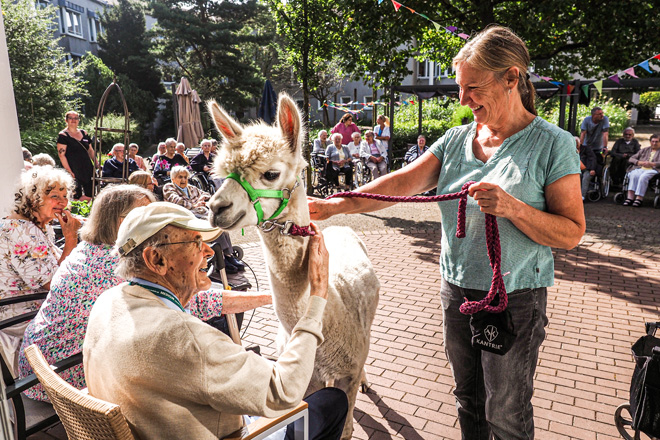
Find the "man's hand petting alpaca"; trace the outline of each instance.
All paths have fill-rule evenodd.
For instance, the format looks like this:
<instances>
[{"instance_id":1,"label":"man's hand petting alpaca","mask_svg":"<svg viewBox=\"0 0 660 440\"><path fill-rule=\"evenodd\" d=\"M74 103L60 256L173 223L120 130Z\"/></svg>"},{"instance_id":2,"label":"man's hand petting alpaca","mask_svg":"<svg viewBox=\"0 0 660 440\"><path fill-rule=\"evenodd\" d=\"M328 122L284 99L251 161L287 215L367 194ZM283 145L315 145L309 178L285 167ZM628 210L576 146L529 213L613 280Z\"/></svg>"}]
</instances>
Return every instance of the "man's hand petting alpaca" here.
<instances>
[{"instance_id":1,"label":"man's hand petting alpaca","mask_svg":"<svg viewBox=\"0 0 660 440\"><path fill-rule=\"evenodd\" d=\"M309 252L308 267L310 286L310 294L327 300L328 292L329 266L329 255L320 229L315 223L309 223L315 234L310 237L308 250Z\"/></svg>"}]
</instances>

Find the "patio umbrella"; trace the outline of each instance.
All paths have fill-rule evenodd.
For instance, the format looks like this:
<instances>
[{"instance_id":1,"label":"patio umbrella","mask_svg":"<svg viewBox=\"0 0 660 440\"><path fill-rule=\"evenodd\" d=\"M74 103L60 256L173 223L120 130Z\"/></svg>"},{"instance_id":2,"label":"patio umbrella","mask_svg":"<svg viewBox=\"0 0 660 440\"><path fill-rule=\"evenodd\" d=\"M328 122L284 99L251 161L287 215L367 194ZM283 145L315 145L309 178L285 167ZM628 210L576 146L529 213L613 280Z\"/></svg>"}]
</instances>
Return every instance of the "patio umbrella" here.
<instances>
[{"instance_id":1,"label":"patio umbrella","mask_svg":"<svg viewBox=\"0 0 660 440\"><path fill-rule=\"evenodd\" d=\"M199 139L203 138L205 134L201 122L201 118L199 105L201 104L201 100L196 90L192 90L193 112L193 128Z\"/></svg>"},{"instance_id":2,"label":"patio umbrella","mask_svg":"<svg viewBox=\"0 0 660 440\"><path fill-rule=\"evenodd\" d=\"M193 102L193 94L198 95L191 88L187 79L183 76L175 93L177 95L178 107L178 126L177 141L184 143L187 148L191 148L196 146L203 135L201 128L201 124L199 120L199 110L198 105L199 97L197 96L197 103ZM195 113L195 107L197 107L197 111ZM195 128L198 124L199 128Z\"/></svg>"},{"instance_id":3,"label":"patio umbrella","mask_svg":"<svg viewBox=\"0 0 660 440\"><path fill-rule=\"evenodd\" d=\"M276 114L277 106L277 97L273 88L269 80L266 80L264 88L260 105L258 111L258 117L264 120L266 123L271 124L274 122Z\"/></svg>"}]
</instances>

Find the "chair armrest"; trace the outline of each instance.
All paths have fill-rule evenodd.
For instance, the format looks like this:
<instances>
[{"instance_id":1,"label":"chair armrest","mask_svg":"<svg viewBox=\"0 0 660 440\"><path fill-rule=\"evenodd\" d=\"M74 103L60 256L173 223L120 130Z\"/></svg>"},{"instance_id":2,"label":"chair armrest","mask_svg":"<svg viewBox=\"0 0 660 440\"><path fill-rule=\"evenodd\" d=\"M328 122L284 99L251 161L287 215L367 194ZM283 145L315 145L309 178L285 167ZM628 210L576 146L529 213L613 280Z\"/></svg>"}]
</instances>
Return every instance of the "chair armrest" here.
<instances>
[{"instance_id":1,"label":"chair armrest","mask_svg":"<svg viewBox=\"0 0 660 440\"><path fill-rule=\"evenodd\" d=\"M46 298L49 291L47 290L43 290L32 294L13 296L1 299L0 300L0 306L4 306L12 304L32 301L41 300Z\"/></svg>"},{"instance_id":2,"label":"chair armrest","mask_svg":"<svg viewBox=\"0 0 660 440\"><path fill-rule=\"evenodd\" d=\"M291 423L297 419L296 415L307 409L308 405L305 401L301 401L301 403L287 413L277 418L270 418L260 417L259 419L228 436L223 438L223 440L250 440L255 438L267 430L288 419L293 419L288 423Z\"/></svg>"},{"instance_id":3,"label":"chair armrest","mask_svg":"<svg viewBox=\"0 0 660 440\"><path fill-rule=\"evenodd\" d=\"M40 382L34 373L21 379L17 380L14 384L7 386L6 393L8 399L9 399L38 384ZM57 373L66 370L74 366L82 363L82 353L78 353L55 363L50 367Z\"/></svg>"}]
</instances>

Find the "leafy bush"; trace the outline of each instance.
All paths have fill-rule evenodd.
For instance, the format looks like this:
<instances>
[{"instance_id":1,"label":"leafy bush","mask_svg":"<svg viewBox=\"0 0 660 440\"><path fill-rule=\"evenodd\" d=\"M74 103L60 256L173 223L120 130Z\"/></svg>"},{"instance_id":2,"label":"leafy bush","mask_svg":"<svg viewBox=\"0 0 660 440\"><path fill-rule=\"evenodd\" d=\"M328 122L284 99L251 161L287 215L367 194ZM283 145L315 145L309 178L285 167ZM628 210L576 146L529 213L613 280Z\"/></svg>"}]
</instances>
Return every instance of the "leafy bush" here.
<instances>
[{"instance_id":1,"label":"leafy bush","mask_svg":"<svg viewBox=\"0 0 660 440\"><path fill-rule=\"evenodd\" d=\"M452 114L451 127L462 125L464 125L473 121L474 121L474 115L472 111L469 107L465 106L457 106Z\"/></svg>"},{"instance_id":2,"label":"leafy bush","mask_svg":"<svg viewBox=\"0 0 660 440\"><path fill-rule=\"evenodd\" d=\"M78 200L71 200L70 203L70 210L72 214L87 218L89 216L91 208L91 202L84 201Z\"/></svg>"},{"instance_id":3,"label":"leafy bush","mask_svg":"<svg viewBox=\"0 0 660 440\"><path fill-rule=\"evenodd\" d=\"M638 110L638 122L648 123L655 115L656 108L660 105L660 92L648 92L640 94L640 102L635 106Z\"/></svg>"},{"instance_id":4,"label":"leafy bush","mask_svg":"<svg viewBox=\"0 0 660 440\"><path fill-rule=\"evenodd\" d=\"M445 98L437 98L433 99L423 100L422 105L422 132L427 138L429 144L440 138L452 125L453 116L456 110L460 106L457 101ZM391 157L399 157L404 155L408 148L408 144L416 144L417 140L419 125L419 110L418 105L406 105L395 108L394 123L394 138L391 144Z\"/></svg>"},{"instance_id":5,"label":"leafy bush","mask_svg":"<svg viewBox=\"0 0 660 440\"><path fill-rule=\"evenodd\" d=\"M610 123L609 135L610 139L621 135L624 129L628 126L629 118L628 111L619 105L615 104L612 100L602 101L603 102L593 101L589 106L579 105L577 115L576 126L574 127L575 133L580 133L580 126L584 118L591 115L591 109L597 106L602 108ZM544 115L540 115L549 122L558 126L559 116L559 106L555 105L550 111ZM568 105L566 109L568 115ZM569 127L565 128L570 131Z\"/></svg>"},{"instance_id":6,"label":"leafy bush","mask_svg":"<svg viewBox=\"0 0 660 440\"><path fill-rule=\"evenodd\" d=\"M56 145L59 129L52 127L46 127L39 129L28 129L20 131L22 146L26 148L31 152L33 156L40 153L44 153L48 154L55 159L56 163L60 164Z\"/></svg>"},{"instance_id":7,"label":"leafy bush","mask_svg":"<svg viewBox=\"0 0 660 440\"><path fill-rule=\"evenodd\" d=\"M102 153L107 154L115 143L124 143L124 133L106 132L102 132ZM124 115L113 113L109 113L103 116L103 127L108 128L124 130L125 126L125 119ZM130 118L129 121L129 130L134 134L138 129L138 124L134 119ZM90 131L90 135L94 135L94 130L93 127ZM133 138L129 134L129 143Z\"/></svg>"}]
</instances>

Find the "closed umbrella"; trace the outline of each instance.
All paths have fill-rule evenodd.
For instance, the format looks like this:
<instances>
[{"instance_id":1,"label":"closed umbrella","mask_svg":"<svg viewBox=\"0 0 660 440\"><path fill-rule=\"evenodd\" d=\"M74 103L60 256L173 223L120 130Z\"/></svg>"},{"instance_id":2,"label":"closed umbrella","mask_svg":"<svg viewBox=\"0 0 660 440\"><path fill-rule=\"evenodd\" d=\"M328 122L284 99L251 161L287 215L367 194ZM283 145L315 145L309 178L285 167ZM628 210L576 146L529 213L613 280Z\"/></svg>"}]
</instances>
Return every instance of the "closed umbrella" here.
<instances>
[{"instance_id":1,"label":"closed umbrella","mask_svg":"<svg viewBox=\"0 0 660 440\"><path fill-rule=\"evenodd\" d=\"M266 123L271 124L274 122L276 114L277 106L277 97L273 88L269 80L266 80L264 88L260 105L258 111L258 117L264 120Z\"/></svg>"},{"instance_id":2,"label":"closed umbrella","mask_svg":"<svg viewBox=\"0 0 660 440\"><path fill-rule=\"evenodd\" d=\"M205 134L201 122L200 108L201 100L196 90L192 90L193 112L193 128L195 132L198 137L198 139L202 139Z\"/></svg>"},{"instance_id":3,"label":"closed umbrella","mask_svg":"<svg viewBox=\"0 0 660 440\"><path fill-rule=\"evenodd\" d=\"M193 92L187 79L183 76L175 93L178 99L178 126L177 141L184 143L187 148L191 148L196 146L203 135L203 131L200 135L201 129L201 124L199 121L199 109L197 109L197 120L195 120L195 114L194 107L199 104L193 104ZM200 125L198 130L195 123Z\"/></svg>"}]
</instances>

